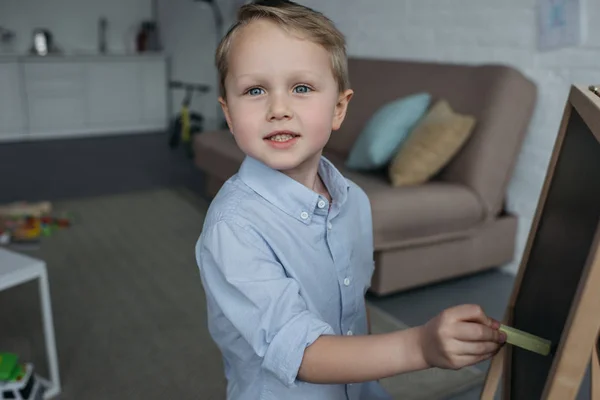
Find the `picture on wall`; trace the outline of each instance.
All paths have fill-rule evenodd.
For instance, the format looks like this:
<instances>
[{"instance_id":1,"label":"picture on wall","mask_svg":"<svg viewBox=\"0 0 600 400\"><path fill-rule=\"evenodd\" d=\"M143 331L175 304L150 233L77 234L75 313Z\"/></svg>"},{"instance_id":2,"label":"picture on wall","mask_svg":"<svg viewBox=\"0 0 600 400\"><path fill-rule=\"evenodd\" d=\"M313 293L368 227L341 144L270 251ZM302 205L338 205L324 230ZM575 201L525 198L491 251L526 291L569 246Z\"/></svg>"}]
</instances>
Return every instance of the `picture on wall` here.
<instances>
[{"instance_id":1,"label":"picture on wall","mask_svg":"<svg viewBox=\"0 0 600 400\"><path fill-rule=\"evenodd\" d=\"M544 51L581 45L584 41L585 29L584 10L585 4L585 0L538 0L538 44L540 50Z\"/></svg>"}]
</instances>

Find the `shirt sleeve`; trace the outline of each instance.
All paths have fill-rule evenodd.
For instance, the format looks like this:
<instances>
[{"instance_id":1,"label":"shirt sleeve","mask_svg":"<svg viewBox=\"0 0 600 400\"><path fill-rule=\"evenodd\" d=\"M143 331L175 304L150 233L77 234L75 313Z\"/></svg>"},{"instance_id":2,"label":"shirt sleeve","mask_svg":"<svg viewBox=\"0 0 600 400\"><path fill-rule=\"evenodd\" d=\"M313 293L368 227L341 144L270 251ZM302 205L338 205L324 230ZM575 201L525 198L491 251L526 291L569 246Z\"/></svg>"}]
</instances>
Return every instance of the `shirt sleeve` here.
<instances>
[{"instance_id":1,"label":"shirt sleeve","mask_svg":"<svg viewBox=\"0 0 600 400\"><path fill-rule=\"evenodd\" d=\"M323 334L334 334L333 328L307 309L307 305L300 294L300 288L297 282L287 276L282 265L277 262L276 258L262 238L254 231L235 222L221 220L211 227L198 242L196 249L196 256L205 289L209 293L225 316L246 340L257 355L263 359L262 367L272 373L287 387L294 387L305 349Z\"/></svg>"}]
</instances>

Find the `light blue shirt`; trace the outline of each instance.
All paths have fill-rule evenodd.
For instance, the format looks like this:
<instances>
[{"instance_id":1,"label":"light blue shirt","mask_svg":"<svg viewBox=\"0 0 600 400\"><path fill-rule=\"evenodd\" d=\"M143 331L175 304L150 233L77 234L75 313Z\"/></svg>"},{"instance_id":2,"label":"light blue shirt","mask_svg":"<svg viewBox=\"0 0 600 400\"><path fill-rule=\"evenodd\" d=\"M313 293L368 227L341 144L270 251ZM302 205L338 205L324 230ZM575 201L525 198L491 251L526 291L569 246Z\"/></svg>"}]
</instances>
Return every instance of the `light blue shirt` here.
<instances>
[{"instance_id":1,"label":"light blue shirt","mask_svg":"<svg viewBox=\"0 0 600 400\"><path fill-rule=\"evenodd\" d=\"M367 335L367 323L364 296L370 284L374 266L371 211L369 201L363 190L343 176L326 158L322 157L319 166L319 173L333 200L330 206L327 199L285 175L250 157L246 157L238 172L225 183L210 205L196 249L196 256L207 300L208 326L213 339L222 352L227 381L227 398L231 400L353 400L390 399L377 382L353 384L314 384L298 380L297 376L305 349L321 335Z\"/></svg>"}]
</instances>

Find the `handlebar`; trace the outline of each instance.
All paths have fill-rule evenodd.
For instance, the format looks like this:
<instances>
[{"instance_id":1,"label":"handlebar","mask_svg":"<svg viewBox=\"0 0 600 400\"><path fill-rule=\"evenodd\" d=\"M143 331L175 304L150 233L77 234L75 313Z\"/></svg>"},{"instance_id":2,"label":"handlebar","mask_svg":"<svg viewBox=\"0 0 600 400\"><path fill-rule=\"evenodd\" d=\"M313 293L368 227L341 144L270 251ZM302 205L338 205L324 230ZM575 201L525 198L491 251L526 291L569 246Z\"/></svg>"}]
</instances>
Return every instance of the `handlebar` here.
<instances>
[{"instance_id":1,"label":"handlebar","mask_svg":"<svg viewBox=\"0 0 600 400\"><path fill-rule=\"evenodd\" d=\"M170 88L179 89L193 90L196 91L203 93L209 92L212 88L208 85L204 84L200 84L188 83L180 81L170 81L169 84Z\"/></svg>"}]
</instances>

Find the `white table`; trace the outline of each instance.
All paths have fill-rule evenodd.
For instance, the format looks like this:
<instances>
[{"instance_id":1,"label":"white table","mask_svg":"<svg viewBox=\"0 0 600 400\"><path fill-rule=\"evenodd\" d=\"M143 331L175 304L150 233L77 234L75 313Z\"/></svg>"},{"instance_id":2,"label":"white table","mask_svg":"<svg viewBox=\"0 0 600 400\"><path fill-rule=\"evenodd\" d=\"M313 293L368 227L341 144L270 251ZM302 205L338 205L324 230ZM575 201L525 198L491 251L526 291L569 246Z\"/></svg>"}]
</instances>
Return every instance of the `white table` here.
<instances>
[{"instance_id":1,"label":"white table","mask_svg":"<svg viewBox=\"0 0 600 400\"><path fill-rule=\"evenodd\" d=\"M48 389L45 394L45 398L49 399L58 395L61 391L56 347L55 340L53 320L46 265L44 261L10 251L0 248L0 291L16 286L38 278L42 310L42 315L46 349L49 366L50 380L40 378Z\"/></svg>"}]
</instances>

